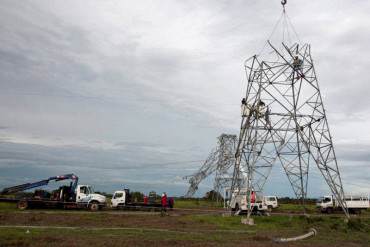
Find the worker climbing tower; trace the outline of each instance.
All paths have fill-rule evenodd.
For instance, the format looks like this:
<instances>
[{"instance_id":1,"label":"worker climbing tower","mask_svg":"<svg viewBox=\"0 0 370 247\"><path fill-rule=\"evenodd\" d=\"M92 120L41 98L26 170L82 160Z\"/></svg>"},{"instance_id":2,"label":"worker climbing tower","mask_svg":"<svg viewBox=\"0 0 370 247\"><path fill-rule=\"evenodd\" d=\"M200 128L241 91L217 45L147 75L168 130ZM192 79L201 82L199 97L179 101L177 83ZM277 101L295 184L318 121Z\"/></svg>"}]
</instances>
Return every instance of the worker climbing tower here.
<instances>
[{"instance_id":1,"label":"worker climbing tower","mask_svg":"<svg viewBox=\"0 0 370 247\"><path fill-rule=\"evenodd\" d=\"M233 168L235 161L235 155L237 139L237 135L223 134L218 137L218 146L213 150L204 163L198 171L192 175L183 177L188 180L190 185L185 197L192 197L197 190L200 183L206 178L211 175L215 175L214 186L214 191L221 193L221 188L230 188L231 184Z\"/></svg>"},{"instance_id":2,"label":"worker climbing tower","mask_svg":"<svg viewBox=\"0 0 370 247\"><path fill-rule=\"evenodd\" d=\"M262 192L273 165L277 163L281 164L289 180L295 194L301 201L304 207L307 194L307 187L311 164L316 165L330 188L335 198L344 211L347 217L349 216L344 199L344 193L332 140L312 57L310 45L290 42L284 40L278 44L273 44L268 40L266 46L269 50L263 55L255 55L245 61L245 67L247 78L246 96L242 100L242 118L239 138L236 149L234 170L231 190L235 193L246 188L249 202L248 213L248 219L252 211L251 196L252 192ZM284 7L282 16L287 24L285 8L286 1L282 0L283 7ZM283 27L283 34L287 34L288 28Z\"/></svg>"}]
</instances>

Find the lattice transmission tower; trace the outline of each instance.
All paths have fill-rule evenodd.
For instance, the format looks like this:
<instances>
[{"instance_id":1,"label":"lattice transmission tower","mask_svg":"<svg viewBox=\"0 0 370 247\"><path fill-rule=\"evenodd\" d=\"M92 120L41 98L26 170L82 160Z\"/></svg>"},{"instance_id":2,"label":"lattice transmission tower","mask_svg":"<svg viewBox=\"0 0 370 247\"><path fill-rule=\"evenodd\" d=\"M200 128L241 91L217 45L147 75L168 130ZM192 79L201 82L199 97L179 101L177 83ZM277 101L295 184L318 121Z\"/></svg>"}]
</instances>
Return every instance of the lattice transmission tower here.
<instances>
[{"instance_id":1,"label":"lattice transmission tower","mask_svg":"<svg viewBox=\"0 0 370 247\"><path fill-rule=\"evenodd\" d=\"M185 197L189 197L193 196L198 189L199 184L206 178L211 175L215 175L214 184L214 191L215 191L221 194L221 190L224 188L230 188L232 179L234 163L235 163L235 153L236 151L237 135L223 134L218 137L218 145L212 151L199 170L195 173L189 176L184 177L184 179L187 179L190 185L186 194Z\"/></svg>"},{"instance_id":2,"label":"lattice transmission tower","mask_svg":"<svg viewBox=\"0 0 370 247\"><path fill-rule=\"evenodd\" d=\"M310 45L306 44L302 45L296 44L289 46L282 44L284 49L280 51L268 42L275 60L268 60L254 56L246 61L245 66L248 81L246 96L242 101L242 119L239 138L237 146L233 179L232 190L246 188L250 191L262 191L265 183L275 162L280 162L286 173L296 196L304 202L307 195L307 187L310 165L314 162L325 179L336 199L347 215L348 215L344 199L344 193L331 136L311 54Z\"/></svg>"},{"instance_id":3,"label":"lattice transmission tower","mask_svg":"<svg viewBox=\"0 0 370 247\"><path fill-rule=\"evenodd\" d=\"M268 40L267 45L269 50L264 57L256 55L246 60L245 67L247 78L247 87L245 97L242 101L242 118L239 138L236 150L233 178L231 190L236 192L247 188L249 205L248 210L248 219L252 210L250 193L262 191L273 165L277 162L281 164L287 176L295 194L301 201L304 207L307 194L307 187L309 175L309 169L313 163L318 168L329 187L336 200L343 209L347 217L349 216L345 201L342 183L324 106L311 54L311 45L294 43L289 45L283 42L279 47L272 45Z\"/></svg>"}]
</instances>

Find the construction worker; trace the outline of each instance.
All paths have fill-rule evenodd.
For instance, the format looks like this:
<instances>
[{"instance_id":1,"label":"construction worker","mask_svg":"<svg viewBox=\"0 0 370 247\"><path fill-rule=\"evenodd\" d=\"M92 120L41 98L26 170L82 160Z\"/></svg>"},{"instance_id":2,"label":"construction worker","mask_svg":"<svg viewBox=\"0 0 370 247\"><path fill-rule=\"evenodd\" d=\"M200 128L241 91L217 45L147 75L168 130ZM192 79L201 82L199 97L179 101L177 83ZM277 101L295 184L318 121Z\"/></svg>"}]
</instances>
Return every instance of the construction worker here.
<instances>
[{"instance_id":1,"label":"construction worker","mask_svg":"<svg viewBox=\"0 0 370 247\"><path fill-rule=\"evenodd\" d=\"M241 113L243 117L245 117L249 115L249 109L247 105L246 99L244 98L243 97L241 104L242 102L241 109Z\"/></svg>"},{"instance_id":2,"label":"construction worker","mask_svg":"<svg viewBox=\"0 0 370 247\"><path fill-rule=\"evenodd\" d=\"M162 208L166 208L167 206L167 196L165 192L164 191L161 197L161 200Z\"/></svg>"},{"instance_id":3,"label":"construction worker","mask_svg":"<svg viewBox=\"0 0 370 247\"><path fill-rule=\"evenodd\" d=\"M144 200L144 204L147 205L148 203L148 196L146 195L144 195L143 200Z\"/></svg>"},{"instance_id":4,"label":"construction worker","mask_svg":"<svg viewBox=\"0 0 370 247\"><path fill-rule=\"evenodd\" d=\"M162 204L161 215L162 217L166 215L167 200L167 196L165 192L164 191L161 197L161 206Z\"/></svg>"},{"instance_id":5,"label":"construction worker","mask_svg":"<svg viewBox=\"0 0 370 247\"><path fill-rule=\"evenodd\" d=\"M265 115L266 107L265 103L261 100L260 99L257 103L257 104L255 108L255 116L256 118L260 118L264 116Z\"/></svg>"},{"instance_id":6,"label":"construction worker","mask_svg":"<svg viewBox=\"0 0 370 247\"><path fill-rule=\"evenodd\" d=\"M295 56L293 60L293 67L296 71L297 70L301 69L301 67L303 63L304 62L300 59L299 58L298 56Z\"/></svg>"},{"instance_id":7,"label":"construction worker","mask_svg":"<svg viewBox=\"0 0 370 247\"><path fill-rule=\"evenodd\" d=\"M173 197L170 197L168 201L169 208L172 209L174 206L174 201Z\"/></svg>"}]
</instances>

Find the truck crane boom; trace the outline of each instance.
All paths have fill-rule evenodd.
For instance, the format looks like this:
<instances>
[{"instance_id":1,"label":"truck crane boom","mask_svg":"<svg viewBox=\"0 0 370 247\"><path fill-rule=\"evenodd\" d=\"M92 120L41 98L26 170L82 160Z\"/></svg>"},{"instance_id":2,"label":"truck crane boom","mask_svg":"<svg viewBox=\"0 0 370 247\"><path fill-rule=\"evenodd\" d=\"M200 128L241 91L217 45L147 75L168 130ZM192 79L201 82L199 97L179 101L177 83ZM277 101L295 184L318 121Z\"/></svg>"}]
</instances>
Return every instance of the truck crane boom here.
<instances>
[{"instance_id":1,"label":"truck crane boom","mask_svg":"<svg viewBox=\"0 0 370 247\"><path fill-rule=\"evenodd\" d=\"M31 183L27 183L10 187L6 188L2 190L1 194L10 194L19 192L34 188L43 186L48 185L49 182L54 180L56 181L60 181L70 179L73 181L71 187L71 191L74 191L78 183L78 178L76 175L72 174L66 174L64 175L54 176L47 179Z\"/></svg>"}]
</instances>

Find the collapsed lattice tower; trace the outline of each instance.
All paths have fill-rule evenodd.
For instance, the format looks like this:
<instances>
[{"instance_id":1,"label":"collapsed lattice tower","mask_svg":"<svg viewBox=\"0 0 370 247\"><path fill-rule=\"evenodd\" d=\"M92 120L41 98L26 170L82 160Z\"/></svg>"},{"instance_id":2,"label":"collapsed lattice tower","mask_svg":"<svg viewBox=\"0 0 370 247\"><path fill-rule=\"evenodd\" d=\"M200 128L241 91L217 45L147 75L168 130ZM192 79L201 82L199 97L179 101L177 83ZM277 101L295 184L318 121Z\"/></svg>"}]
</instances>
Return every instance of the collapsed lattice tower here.
<instances>
[{"instance_id":1,"label":"collapsed lattice tower","mask_svg":"<svg viewBox=\"0 0 370 247\"><path fill-rule=\"evenodd\" d=\"M198 189L199 184L206 178L211 175L215 175L214 184L214 191L221 193L222 188L230 188L231 184L232 178L233 167L235 163L235 156L237 139L236 135L223 134L218 137L218 144L216 148L214 148L204 163L199 170L195 173L189 176L184 177L189 181L190 185L186 194L185 197L189 197L193 196Z\"/></svg>"}]
</instances>

